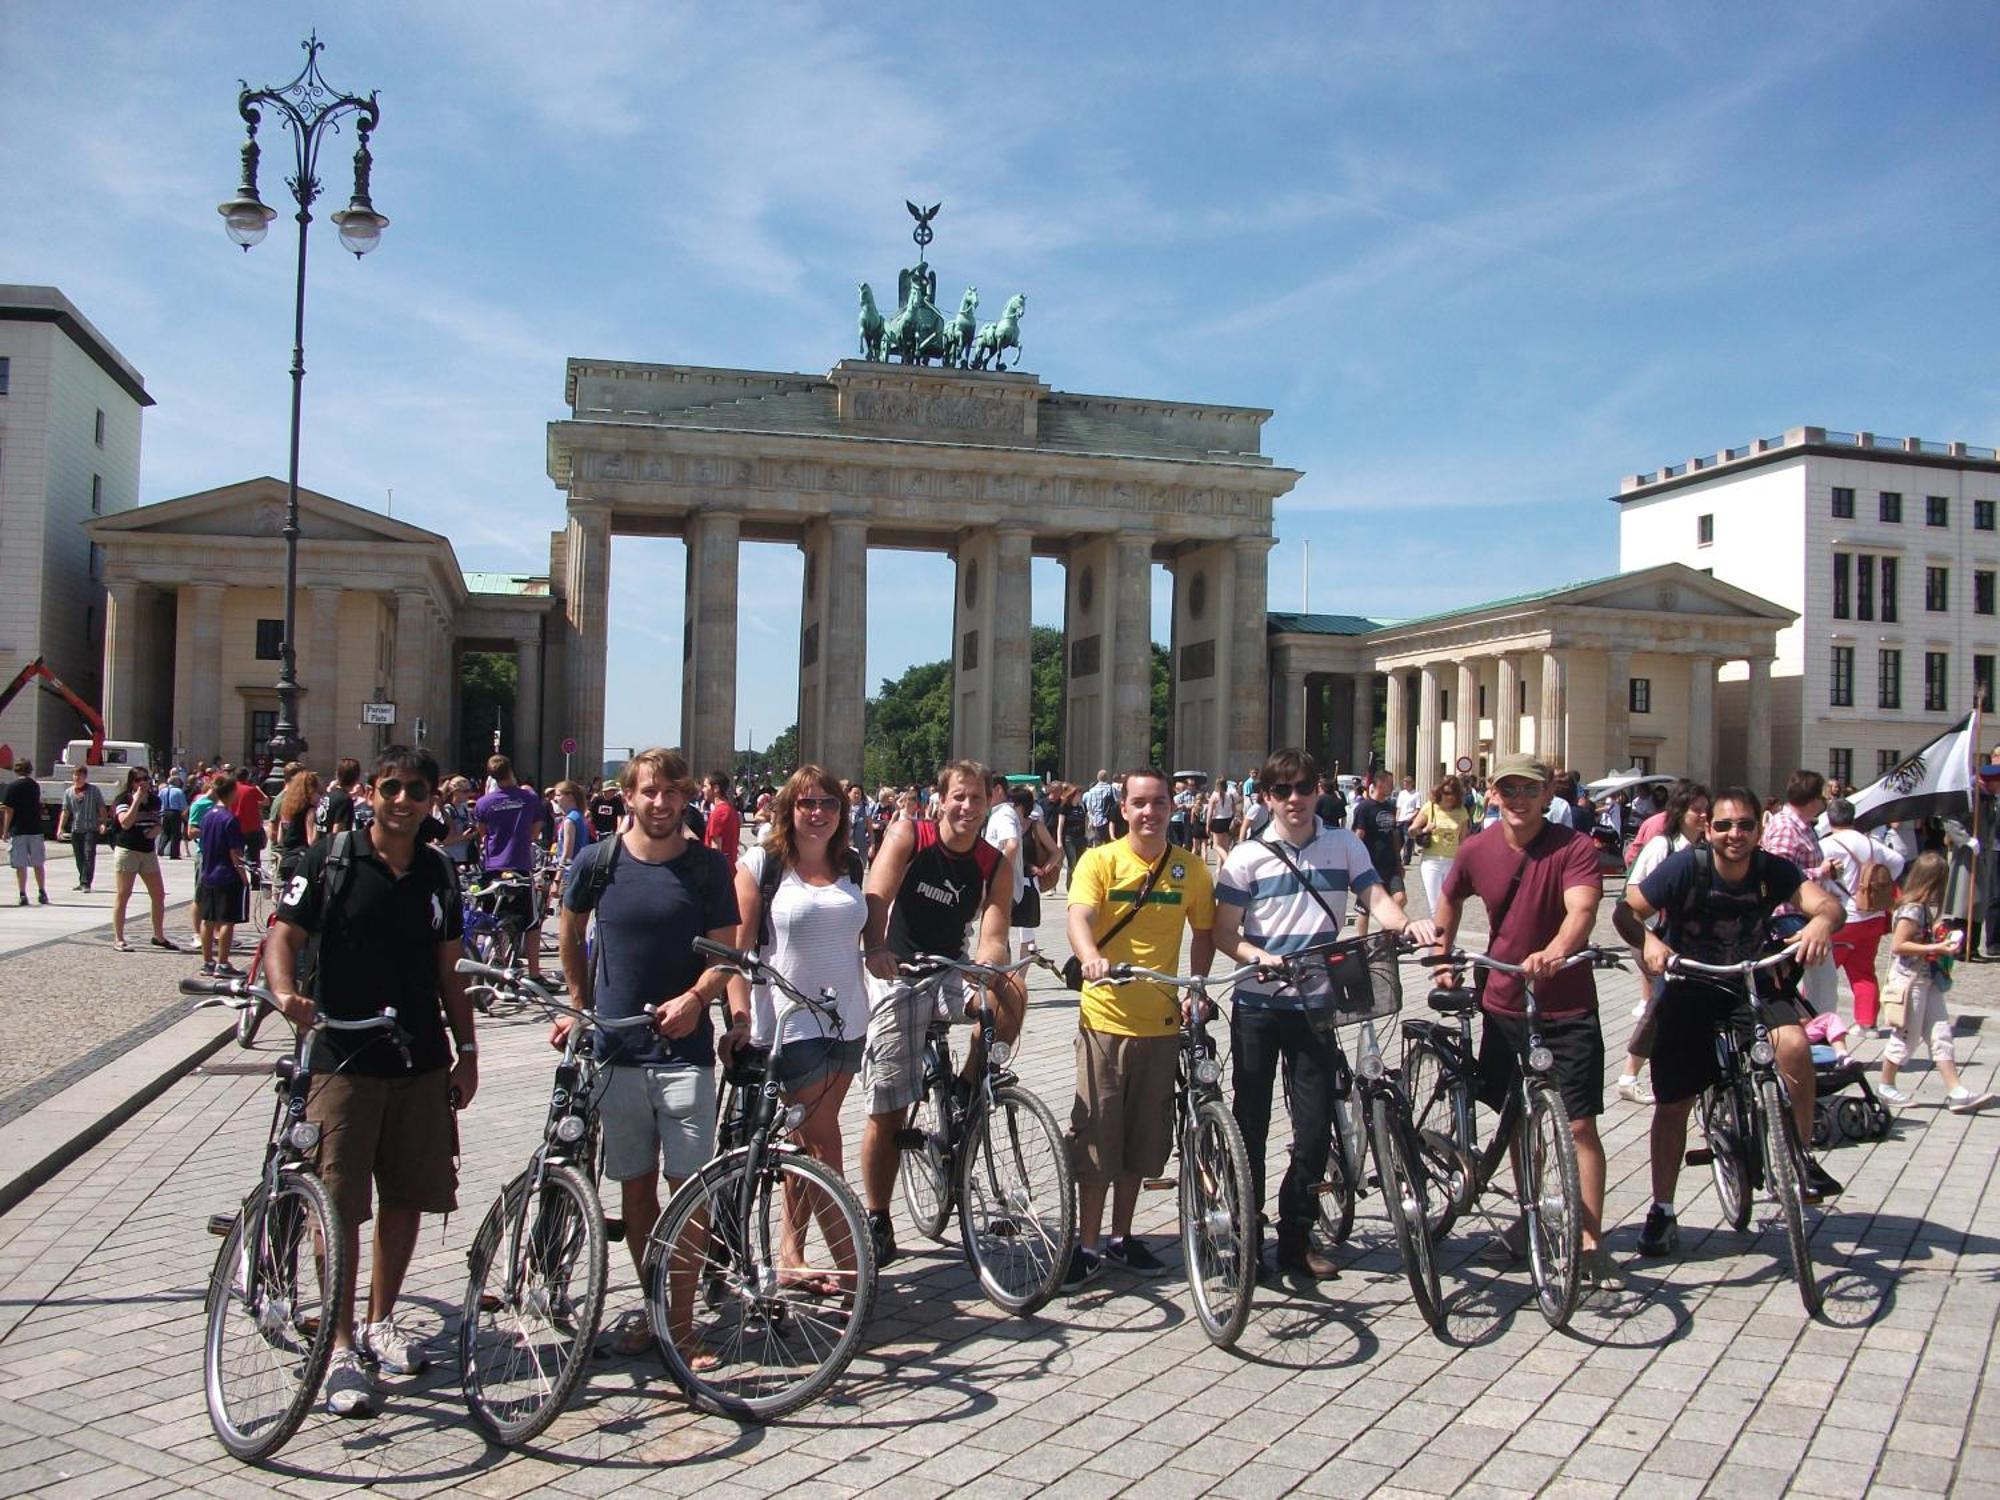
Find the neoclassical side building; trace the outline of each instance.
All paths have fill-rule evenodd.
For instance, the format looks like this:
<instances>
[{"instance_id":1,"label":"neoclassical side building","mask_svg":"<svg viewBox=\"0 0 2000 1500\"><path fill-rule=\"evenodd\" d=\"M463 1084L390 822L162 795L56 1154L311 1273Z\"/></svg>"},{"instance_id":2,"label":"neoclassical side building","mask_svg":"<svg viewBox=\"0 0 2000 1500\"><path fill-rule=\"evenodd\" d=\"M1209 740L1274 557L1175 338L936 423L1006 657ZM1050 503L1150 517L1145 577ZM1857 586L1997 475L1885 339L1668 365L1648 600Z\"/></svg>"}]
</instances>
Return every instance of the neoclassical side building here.
<instances>
[{"instance_id":1,"label":"neoclassical side building","mask_svg":"<svg viewBox=\"0 0 2000 1500\"><path fill-rule=\"evenodd\" d=\"M463 573L446 537L302 488L297 647L300 717L310 763L324 767L349 754L364 760L391 740L421 740L455 761L459 656L474 649L513 652L521 683L509 740L528 770L560 765L545 747L543 643L553 600L547 578ZM113 737L146 741L162 754L247 763L261 752L275 722L278 649L282 636L284 483L266 476L94 519L83 528L100 551L107 602L102 713ZM363 724L365 704L392 707L394 725Z\"/></svg>"},{"instance_id":2,"label":"neoclassical side building","mask_svg":"<svg viewBox=\"0 0 2000 1500\"><path fill-rule=\"evenodd\" d=\"M1271 743L1303 743L1323 760L1356 770L1369 764L1380 714L1386 765L1427 785L1465 759L1482 772L1496 756L1525 749L1591 779L1630 766L1769 788L1772 784L1775 736L1770 674L1778 633L1797 619L1794 612L1677 562L1408 621L1385 623L1354 616L1270 614ZM1717 673L1730 663L1744 667L1750 683L1739 724L1718 716Z\"/></svg>"}]
</instances>

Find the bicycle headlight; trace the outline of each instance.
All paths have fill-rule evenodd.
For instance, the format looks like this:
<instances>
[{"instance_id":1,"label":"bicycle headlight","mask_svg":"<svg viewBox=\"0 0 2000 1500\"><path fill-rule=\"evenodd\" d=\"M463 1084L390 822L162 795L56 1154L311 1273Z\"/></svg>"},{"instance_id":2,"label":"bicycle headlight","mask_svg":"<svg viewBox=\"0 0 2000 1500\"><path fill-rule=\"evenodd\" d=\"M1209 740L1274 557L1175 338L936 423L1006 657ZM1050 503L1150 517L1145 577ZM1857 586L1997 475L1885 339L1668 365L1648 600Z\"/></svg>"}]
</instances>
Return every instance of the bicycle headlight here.
<instances>
[{"instance_id":1,"label":"bicycle headlight","mask_svg":"<svg viewBox=\"0 0 2000 1500\"><path fill-rule=\"evenodd\" d=\"M321 1140L322 1132L320 1124L310 1121L298 1121L288 1128L286 1139L289 1145L297 1151L306 1152L315 1149Z\"/></svg>"},{"instance_id":2,"label":"bicycle headlight","mask_svg":"<svg viewBox=\"0 0 2000 1500\"><path fill-rule=\"evenodd\" d=\"M1372 1051L1364 1054L1356 1066L1356 1070L1361 1077L1371 1082L1380 1081L1385 1075L1387 1069L1380 1053Z\"/></svg>"},{"instance_id":3,"label":"bicycle headlight","mask_svg":"<svg viewBox=\"0 0 2000 1500\"><path fill-rule=\"evenodd\" d=\"M788 1106L783 1113L782 1127L785 1132L797 1131L806 1117L806 1106L801 1103L795 1103Z\"/></svg>"},{"instance_id":4,"label":"bicycle headlight","mask_svg":"<svg viewBox=\"0 0 2000 1500\"><path fill-rule=\"evenodd\" d=\"M1195 1081L1203 1085L1214 1085L1220 1082L1221 1068L1219 1062L1214 1057L1203 1057L1196 1062L1194 1068Z\"/></svg>"},{"instance_id":5,"label":"bicycle headlight","mask_svg":"<svg viewBox=\"0 0 2000 1500\"><path fill-rule=\"evenodd\" d=\"M1749 1050L1751 1061L1760 1066L1771 1066L1775 1061L1775 1049L1767 1039L1759 1038L1753 1042Z\"/></svg>"},{"instance_id":6,"label":"bicycle headlight","mask_svg":"<svg viewBox=\"0 0 2000 1500\"><path fill-rule=\"evenodd\" d=\"M1550 1072L1554 1065L1553 1053L1545 1046L1538 1045L1529 1050L1527 1062L1530 1070L1538 1074Z\"/></svg>"},{"instance_id":7,"label":"bicycle headlight","mask_svg":"<svg viewBox=\"0 0 2000 1500\"><path fill-rule=\"evenodd\" d=\"M579 1115L566 1115L557 1121L554 1132L556 1140L565 1144L575 1144L583 1139L587 1128L585 1120Z\"/></svg>"},{"instance_id":8,"label":"bicycle headlight","mask_svg":"<svg viewBox=\"0 0 2000 1500\"><path fill-rule=\"evenodd\" d=\"M991 1063L996 1067L1002 1067L1006 1066L1012 1055L1011 1045L1003 1041L996 1040L992 1045L990 1051Z\"/></svg>"}]
</instances>

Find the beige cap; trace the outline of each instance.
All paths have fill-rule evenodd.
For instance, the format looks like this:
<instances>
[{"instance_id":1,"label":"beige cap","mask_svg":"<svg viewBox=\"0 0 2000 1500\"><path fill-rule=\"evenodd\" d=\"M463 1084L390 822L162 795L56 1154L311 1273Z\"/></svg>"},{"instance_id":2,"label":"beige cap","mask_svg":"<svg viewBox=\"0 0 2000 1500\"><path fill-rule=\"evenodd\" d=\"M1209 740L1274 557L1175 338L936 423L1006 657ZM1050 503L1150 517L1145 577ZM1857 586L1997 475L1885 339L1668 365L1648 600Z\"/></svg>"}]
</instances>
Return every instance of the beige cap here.
<instances>
[{"instance_id":1,"label":"beige cap","mask_svg":"<svg viewBox=\"0 0 2000 1500\"><path fill-rule=\"evenodd\" d=\"M1493 783L1510 777L1530 779L1545 784L1553 781L1554 775L1548 764L1537 756L1526 752L1517 752L1499 757L1490 773Z\"/></svg>"}]
</instances>

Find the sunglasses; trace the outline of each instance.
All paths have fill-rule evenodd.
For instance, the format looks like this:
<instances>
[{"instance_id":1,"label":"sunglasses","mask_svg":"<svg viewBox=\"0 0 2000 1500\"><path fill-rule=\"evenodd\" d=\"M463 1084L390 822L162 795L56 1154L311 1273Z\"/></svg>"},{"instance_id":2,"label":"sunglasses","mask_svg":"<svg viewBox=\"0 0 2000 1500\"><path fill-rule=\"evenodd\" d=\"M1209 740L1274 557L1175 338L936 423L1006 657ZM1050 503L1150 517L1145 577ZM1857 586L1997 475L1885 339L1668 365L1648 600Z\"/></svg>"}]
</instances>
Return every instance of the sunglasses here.
<instances>
[{"instance_id":1,"label":"sunglasses","mask_svg":"<svg viewBox=\"0 0 2000 1500\"><path fill-rule=\"evenodd\" d=\"M1498 795L1507 800L1523 800L1541 795L1544 786L1538 782L1510 781L1497 784L1496 789Z\"/></svg>"},{"instance_id":2,"label":"sunglasses","mask_svg":"<svg viewBox=\"0 0 2000 1500\"><path fill-rule=\"evenodd\" d=\"M1264 795L1277 800L1285 800L1295 795L1317 795L1317 782L1305 781L1283 782L1268 784L1263 789Z\"/></svg>"},{"instance_id":3,"label":"sunglasses","mask_svg":"<svg viewBox=\"0 0 2000 1500\"><path fill-rule=\"evenodd\" d=\"M406 794L411 801L426 801L432 794L432 788L427 782L420 779L406 781L391 777L378 780L375 785L376 791L383 799L393 801Z\"/></svg>"},{"instance_id":4,"label":"sunglasses","mask_svg":"<svg viewBox=\"0 0 2000 1500\"><path fill-rule=\"evenodd\" d=\"M1752 833L1758 830L1758 820L1749 818L1742 819L1711 819L1708 826L1711 833L1726 834L1734 832Z\"/></svg>"},{"instance_id":5,"label":"sunglasses","mask_svg":"<svg viewBox=\"0 0 2000 1500\"><path fill-rule=\"evenodd\" d=\"M830 813L843 806L841 799L833 797L799 797L795 804L797 808L806 813Z\"/></svg>"}]
</instances>

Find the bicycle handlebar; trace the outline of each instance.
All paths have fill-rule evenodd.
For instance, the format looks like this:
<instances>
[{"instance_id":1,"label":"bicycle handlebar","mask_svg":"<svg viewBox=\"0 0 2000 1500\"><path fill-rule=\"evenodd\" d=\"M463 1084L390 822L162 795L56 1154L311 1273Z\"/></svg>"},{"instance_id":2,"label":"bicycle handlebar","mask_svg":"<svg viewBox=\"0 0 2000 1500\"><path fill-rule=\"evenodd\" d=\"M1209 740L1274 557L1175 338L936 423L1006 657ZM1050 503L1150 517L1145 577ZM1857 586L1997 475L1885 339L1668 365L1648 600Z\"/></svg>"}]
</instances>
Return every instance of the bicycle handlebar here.
<instances>
[{"instance_id":1,"label":"bicycle handlebar","mask_svg":"<svg viewBox=\"0 0 2000 1500\"><path fill-rule=\"evenodd\" d=\"M522 973L485 964L462 957L454 965L456 972L467 976L481 978L496 986L503 986L549 1011L566 1013L600 1029L616 1030L652 1023L655 1008L648 1006L632 1017L605 1018L560 999Z\"/></svg>"},{"instance_id":2,"label":"bicycle handlebar","mask_svg":"<svg viewBox=\"0 0 2000 1500\"><path fill-rule=\"evenodd\" d=\"M1417 961L1426 966L1460 968L1466 965L1518 976L1526 974L1524 967L1495 959L1486 954L1454 949L1446 953L1421 956ZM1572 954L1559 965L1559 972L1588 963L1596 969L1624 969L1628 955L1622 951L1589 945Z\"/></svg>"},{"instance_id":3,"label":"bicycle handlebar","mask_svg":"<svg viewBox=\"0 0 2000 1500\"><path fill-rule=\"evenodd\" d=\"M931 954L918 954L912 961L898 965L898 972L906 978L918 981L928 980L947 972L956 972L967 977L980 979L990 984L1014 977L1035 964L1049 962L1038 954L1027 955L1006 965L988 965L966 960Z\"/></svg>"},{"instance_id":4,"label":"bicycle handlebar","mask_svg":"<svg viewBox=\"0 0 2000 1500\"><path fill-rule=\"evenodd\" d=\"M1790 943L1775 951L1755 959L1724 965L1714 965L1687 958L1679 953L1671 953L1667 965L1669 974L1683 971L1721 977L1742 977L1796 958L1798 944Z\"/></svg>"},{"instance_id":5,"label":"bicycle handlebar","mask_svg":"<svg viewBox=\"0 0 2000 1500\"><path fill-rule=\"evenodd\" d=\"M277 995L266 987L252 984L240 977L219 979L191 977L178 981L178 987L183 994L203 997L198 1009L214 1005L241 1010L259 1002L281 1013ZM377 1015L359 1020L346 1020L328 1016L322 1012L315 1016L314 1028L334 1031L399 1030L396 1009L386 1006Z\"/></svg>"},{"instance_id":6,"label":"bicycle handlebar","mask_svg":"<svg viewBox=\"0 0 2000 1500\"><path fill-rule=\"evenodd\" d=\"M1252 976L1267 973L1269 966L1254 963L1245 965L1221 975L1179 975L1125 963L1112 965L1101 981L1115 985L1134 982L1155 982L1177 989L1206 991L1212 988L1228 988Z\"/></svg>"},{"instance_id":7,"label":"bicycle handlebar","mask_svg":"<svg viewBox=\"0 0 2000 1500\"><path fill-rule=\"evenodd\" d=\"M716 967L733 971L753 982L768 983L789 999L831 1021L840 1030L837 999L830 990L817 997L809 996L794 985L772 965L753 954L700 936L692 944L695 951L716 960Z\"/></svg>"}]
</instances>

